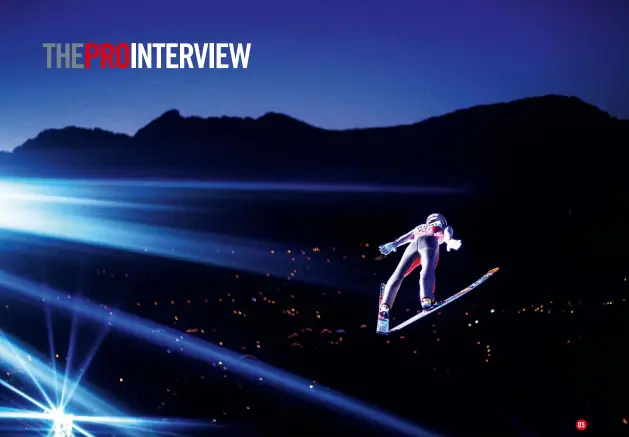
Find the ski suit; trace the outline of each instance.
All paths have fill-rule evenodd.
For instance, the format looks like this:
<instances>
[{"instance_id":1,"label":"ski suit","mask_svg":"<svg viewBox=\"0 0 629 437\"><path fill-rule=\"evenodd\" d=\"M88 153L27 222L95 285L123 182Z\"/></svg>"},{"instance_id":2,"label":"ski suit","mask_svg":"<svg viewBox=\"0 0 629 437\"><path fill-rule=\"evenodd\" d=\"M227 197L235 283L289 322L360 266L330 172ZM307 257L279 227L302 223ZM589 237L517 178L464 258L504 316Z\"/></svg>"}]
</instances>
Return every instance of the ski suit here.
<instances>
[{"instance_id":1,"label":"ski suit","mask_svg":"<svg viewBox=\"0 0 629 437\"><path fill-rule=\"evenodd\" d=\"M439 247L445 240L445 233L453 235L452 227L448 226L444 229L438 226L431 224L422 224L414 229L412 237L402 256L396 269L386 284L382 304L386 304L390 309L394 301L404 278L420 265L422 266L419 283L420 287L420 300L423 298L430 298L434 301L435 281L435 270L437 266L439 258Z\"/></svg>"}]
</instances>

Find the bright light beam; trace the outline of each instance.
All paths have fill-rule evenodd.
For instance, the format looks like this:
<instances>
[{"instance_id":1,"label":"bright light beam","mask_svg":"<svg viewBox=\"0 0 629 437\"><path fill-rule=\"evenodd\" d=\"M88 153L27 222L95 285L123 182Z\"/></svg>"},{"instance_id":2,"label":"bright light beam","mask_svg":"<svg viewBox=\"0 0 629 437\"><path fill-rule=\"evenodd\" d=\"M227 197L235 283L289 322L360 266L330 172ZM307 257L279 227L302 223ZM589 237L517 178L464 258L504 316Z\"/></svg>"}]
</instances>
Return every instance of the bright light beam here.
<instances>
[{"instance_id":1,"label":"bright light beam","mask_svg":"<svg viewBox=\"0 0 629 437\"><path fill-rule=\"evenodd\" d=\"M93 197L99 193L98 189L105 189L108 194L115 194L116 198L124 197L138 192L129 193L128 189L159 189L223 191L258 192L291 192L298 193L311 192L315 193L382 194L461 194L470 190L459 187L380 185L339 183L335 184L331 183L281 182L210 181L188 180L169 180L165 179L157 180L107 179L85 179L81 180L67 179L49 179L25 178L0 181L17 186L30 188L34 193L46 193L50 197L67 195L67 190L76 195L77 187L83 192L89 191ZM124 188L113 193L110 188Z\"/></svg>"},{"instance_id":2,"label":"bright light beam","mask_svg":"<svg viewBox=\"0 0 629 437\"><path fill-rule=\"evenodd\" d=\"M61 397L61 401L59 405L64 406L66 403L66 392L68 380L70 377L70 373L74 356L74 349L76 341L76 335L78 328L78 317L76 313L72 311L72 318L71 323L70 336L68 346L68 351L66 357L66 361L65 372L62 384Z\"/></svg>"},{"instance_id":3,"label":"bright light beam","mask_svg":"<svg viewBox=\"0 0 629 437\"><path fill-rule=\"evenodd\" d=\"M65 399L65 402L59 404L64 408L65 408L70 400L71 400L84 375L87 371L91 364L100 346L104 340L108 332L106 328L101 331L99 336L94 344L88 353L85 359L81 365L80 365L78 374L75 379Z\"/></svg>"},{"instance_id":4,"label":"bright light beam","mask_svg":"<svg viewBox=\"0 0 629 437\"><path fill-rule=\"evenodd\" d=\"M60 404L58 381L56 377L57 373L56 368L56 364L54 342L54 329L52 321L52 316L51 309L47 306L45 311L46 317L46 323L48 335L49 346L50 360L50 364L52 369L52 373L54 380L53 388L55 395L56 404Z\"/></svg>"},{"instance_id":5,"label":"bright light beam","mask_svg":"<svg viewBox=\"0 0 629 437\"><path fill-rule=\"evenodd\" d=\"M13 353L15 357L19 362L21 367L27 374L35 386L40 392L44 399L48 404L50 408L54 408L54 403L50 399L46 392L43 388L38 380L31 372L29 368L21 357L19 353L16 349L11 342L6 341L6 342ZM0 336L5 341L4 335L1 331Z\"/></svg>"},{"instance_id":6,"label":"bright light beam","mask_svg":"<svg viewBox=\"0 0 629 437\"><path fill-rule=\"evenodd\" d=\"M43 411L47 410L48 407L45 406L41 403L36 400L10 384L0 378L0 385L8 389L18 395Z\"/></svg>"},{"instance_id":7,"label":"bright light beam","mask_svg":"<svg viewBox=\"0 0 629 437\"><path fill-rule=\"evenodd\" d=\"M170 424L170 420L162 419L158 420L154 419L127 417L89 416L79 416L70 414L66 414L61 408L57 409L47 409L42 412L32 412L14 409L0 409L0 419L44 420L55 422L69 421L73 423L84 423L115 426L121 428L129 427L134 430L136 425L151 426L149 425L157 426L166 424Z\"/></svg>"},{"instance_id":8,"label":"bright light beam","mask_svg":"<svg viewBox=\"0 0 629 437\"><path fill-rule=\"evenodd\" d=\"M281 278L289 277L293 270L299 269L299 280L329 286L351 288L352 283L344 284L333 278L342 275L320 275L315 271L306 268L307 261L305 256L290 258L269 255L269 249L278 246L274 243L215 234L180 230L121 221L91 218L40 210L35 208L15 208L11 207L0 213L0 228L41 236L159 257L240 270L244 270L263 275L269 274Z\"/></svg>"},{"instance_id":9,"label":"bright light beam","mask_svg":"<svg viewBox=\"0 0 629 437\"><path fill-rule=\"evenodd\" d=\"M186 211L187 208L166 205L152 204L97 199L81 197L75 195L52 195L40 194L45 191L50 191L51 186L46 190L44 186L12 181L13 182L0 181L0 199L3 203L10 202L16 204L23 204L27 203L67 205L124 209L136 209L150 211ZM70 191L68 186L65 190ZM74 194L77 190L76 184Z\"/></svg>"},{"instance_id":10,"label":"bright light beam","mask_svg":"<svg viewBox=\"0 0 629 437\"><path fill-rule=\"evenodd\" d=\"M398 417L371 407L366 404L342 394L323 387L315 386L311 388L312 382L258 361L241 360L242 355L214 345L180 332L120 311L113 312L109 311L106 316L111 318L113 327L133 336L164 347L172 347L175 342L186 355L211 363L216 360L223 361L228 368L249 378L267 382L272 386L334 410L353 415L362 420L370 422L401 434L418 437L432 437L436 435ZM49 287L44 288L31 281L0 270L0 284L13 292L17 295L40 301L44 298L49 304L65 310L79 312L82 316L95 321L102 322L106 311L101 307L77 297L70 298L67 292L62 293Z\"/></svg>"}]
</instances>

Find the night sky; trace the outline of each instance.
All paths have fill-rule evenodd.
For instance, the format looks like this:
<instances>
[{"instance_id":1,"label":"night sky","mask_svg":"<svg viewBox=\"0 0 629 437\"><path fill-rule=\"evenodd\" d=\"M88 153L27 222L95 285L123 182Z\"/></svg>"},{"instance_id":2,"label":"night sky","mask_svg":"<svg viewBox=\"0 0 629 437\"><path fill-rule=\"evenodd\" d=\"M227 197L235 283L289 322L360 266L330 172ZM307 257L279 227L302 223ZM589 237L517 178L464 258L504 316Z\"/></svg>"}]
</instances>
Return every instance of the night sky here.
<instances>
[{"instance_id":1,"label":"night sky","mask_svg":"<svg viewBox=\"0 0 629 437\"><path fill-rule=\"evenodd\" d=\"M623 0L379 0L234 0L221 2L206 0L129 0L87 1L71 0L43 1L1 0L0 13L0 149L12 149L45 128L75 125L132 133L169 108L179 108L184 115L218 116L225 115L257 117L269 111L283 112L323 128L349 128L409 123L464 107L552 93L577 96L621 118L629 118L629 3ZM43 42L252 42L252 50L248 70L100 70L47 70Z\"/></svg>"}]
</instances>

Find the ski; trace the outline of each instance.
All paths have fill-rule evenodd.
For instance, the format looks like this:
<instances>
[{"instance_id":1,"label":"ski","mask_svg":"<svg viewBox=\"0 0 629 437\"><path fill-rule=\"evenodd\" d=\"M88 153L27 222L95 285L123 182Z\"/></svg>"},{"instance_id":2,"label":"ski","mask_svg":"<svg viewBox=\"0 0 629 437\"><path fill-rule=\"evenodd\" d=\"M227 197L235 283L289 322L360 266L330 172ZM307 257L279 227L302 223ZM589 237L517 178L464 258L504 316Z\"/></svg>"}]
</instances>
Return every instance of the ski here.
<instances>
[{"instance_id":1,"label":"ski","mask_svg":"<svg viewBox=\"0 0 629 437\"><path fill-rule=\"evenodd\" d=\"M421 312L404 322L385 332L378 332L387 334L389 333L396 332L428 315L461 297L480 285L488 279L500 269L498 268L494 268L488 272L472 284L452 296L437 304L428 310ZM380 326L380 319L377 325ZM382 298L382 290L381 292L381 300Z\"/></svg>"},{"instance_id":2,"label":"ski","mask_svg":"<svg viewBox=\"0 0 629 437\"><path fill-rule=\"evenodd\" d=\"M383 282L380 286L380 293L378 307L378 313L377 330L376 332L380 334L384 334L388 333L389 329L389 319L382 317L380 310L383 298L385 288L385 284Z\"/></svg>"}]
</instances>

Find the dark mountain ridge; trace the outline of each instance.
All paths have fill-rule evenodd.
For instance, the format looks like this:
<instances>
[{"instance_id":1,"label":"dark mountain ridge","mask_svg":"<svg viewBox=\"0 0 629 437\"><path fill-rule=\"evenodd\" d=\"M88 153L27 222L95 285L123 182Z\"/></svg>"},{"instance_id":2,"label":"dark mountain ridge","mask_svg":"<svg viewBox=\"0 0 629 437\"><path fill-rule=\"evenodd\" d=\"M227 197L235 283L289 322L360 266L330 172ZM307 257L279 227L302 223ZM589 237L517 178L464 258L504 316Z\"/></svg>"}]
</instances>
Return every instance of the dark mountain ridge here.
<instances>
[{"instance_id":1,"label":"dark mountain ridge","mask_svg":"<svg viewBox=\"0 0 629 437\"><path fill-rule=\"evenodd\" d=\"M589 156L584 162L583 150L590 150L595 141L597 150L614 149L617 135L627 138L627 124L576 98L557 96L543 96L500 104L472 107L409 125L335 131L318 128L282 114L270 113L256 119L233 117L184 117L176 110L168 111L140 129L132 136L95 129L72 127L45 130L4 157L5 164L25 172L72 174L143 174L222 178L327 179L364 180L387 182L468 184L485 186L509 179L516 173L532 170L528 165L570 173L591 160ZM591 144L575 146L578 141Z\"/></svg>"}]
</instances>

